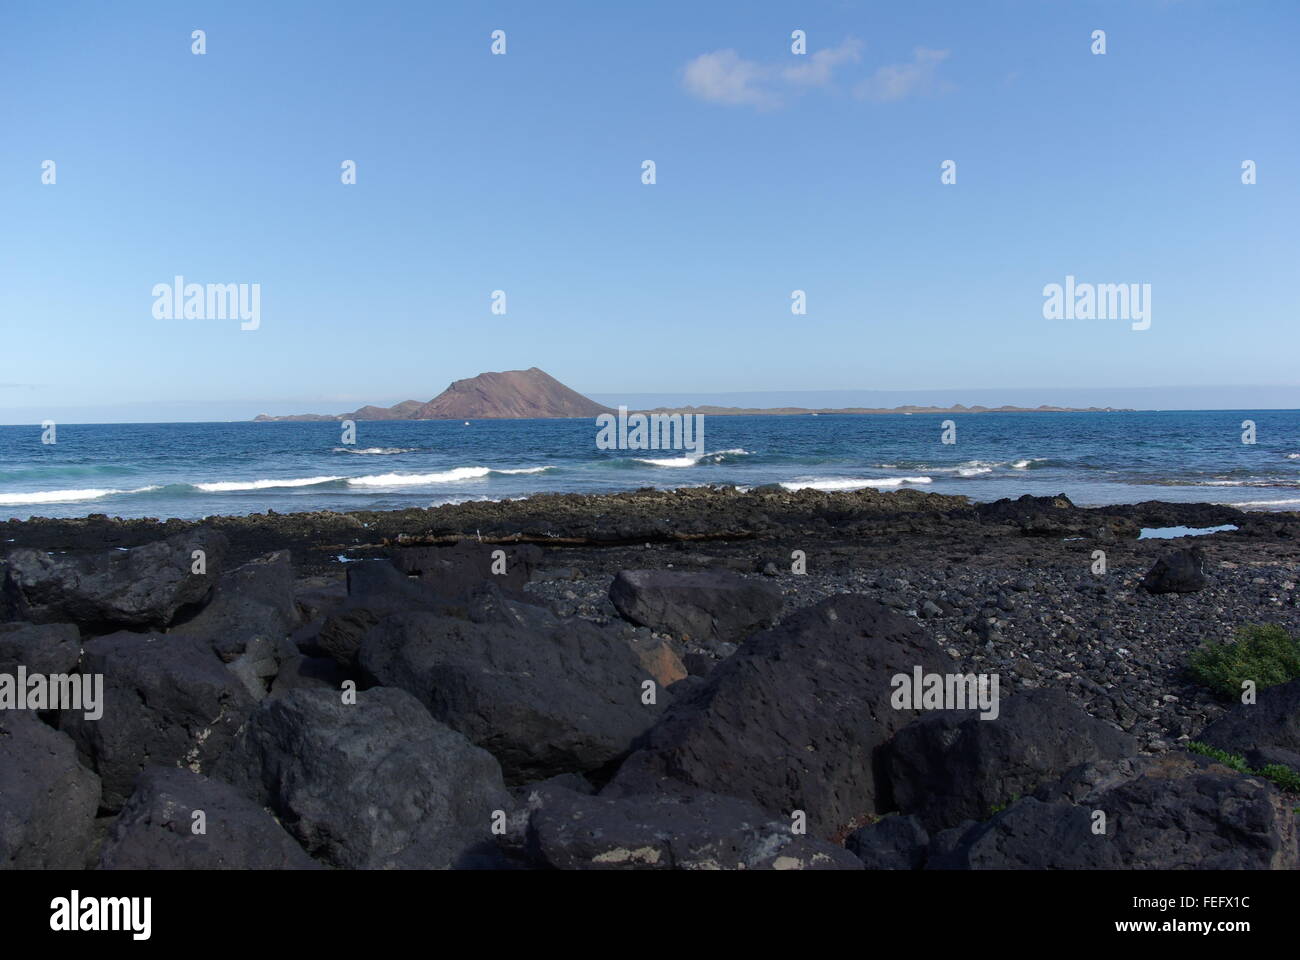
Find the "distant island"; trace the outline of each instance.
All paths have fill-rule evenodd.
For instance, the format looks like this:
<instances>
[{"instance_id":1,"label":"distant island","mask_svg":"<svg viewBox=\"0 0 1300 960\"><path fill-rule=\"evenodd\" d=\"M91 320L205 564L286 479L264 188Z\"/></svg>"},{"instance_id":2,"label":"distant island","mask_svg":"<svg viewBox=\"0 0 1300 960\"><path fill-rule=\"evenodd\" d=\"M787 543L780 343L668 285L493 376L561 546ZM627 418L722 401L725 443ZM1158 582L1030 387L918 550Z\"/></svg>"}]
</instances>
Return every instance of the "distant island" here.
<instances>
[{"instance_id":1,"label":"distant island","mask_svg":"<svg viewBox=\"0 0 1300 960\"><path fill-rule=\"evenodd\" d=\"M536 367L525 370L483 373L475 377L455 381L438 396L427 402L407 400L390 407L364 406L353 412L335 415L304 414L285 416L258 415L254 421L334 421L345 420L368 421L394 420L588 418L615 411L583 396Z\"/></svg>"},{"instance_id":2,"label":"distant island","mask_svg":"<svg viewBox=\"0 0 1300 960\"><path fill-rule=\"evenodd\" d=\"M483 373L473 378L454 381L446 390L428 402L407 400L390 407L367 405L349 413L336 414L259 415L253 419L258 422L509 419L590 418L617 411L585 397L534 366L526 370ZM1129 412L1111 407L1070 408L1044 405L1032 408L1011 406L990 407L957 405L949 407L907 405L894 408L746 408L705 405L635 411L650 414L701 414L717 416L751 415L928 414L998 412Z\"/></svg>"}]
</instances>

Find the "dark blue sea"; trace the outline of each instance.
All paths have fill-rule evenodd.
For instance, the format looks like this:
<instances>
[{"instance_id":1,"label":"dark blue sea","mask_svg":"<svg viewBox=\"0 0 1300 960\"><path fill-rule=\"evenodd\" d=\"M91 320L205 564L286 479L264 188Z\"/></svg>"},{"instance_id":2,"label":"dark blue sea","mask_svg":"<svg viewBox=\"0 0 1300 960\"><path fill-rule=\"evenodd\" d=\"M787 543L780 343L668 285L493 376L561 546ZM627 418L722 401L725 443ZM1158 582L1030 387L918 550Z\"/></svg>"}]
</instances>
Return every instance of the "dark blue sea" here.
<instances>
[{"instance_id":1,"label":"dark blue sea","mask_svg":"<svg viewBox=\"0 0 1300 960\"><path fill-rule=\"evenodd\" d=\"M357 423L356 443L343 443L340 424L272 422L57 425L54 443L43 443L41 426L0 426L0 518L83 516L94 512L123 517L192 518L223 514L421 507L459 501L519 498L543 491L597 492L719 484L749 487L766 483L831 490L906 488L963 495L979 500L1063 492L1081 506L1159 499L1227 503L1255 510L1300 510L1300 411L1175 411L1118 413L1011 413L705 417L703 450L599 449L594 420L399 421ZM945 419L956 423L956 444L941 443ZM1243 420L1255 421L1256 443L1242 443Z\"/></svg>"}]
</instances>

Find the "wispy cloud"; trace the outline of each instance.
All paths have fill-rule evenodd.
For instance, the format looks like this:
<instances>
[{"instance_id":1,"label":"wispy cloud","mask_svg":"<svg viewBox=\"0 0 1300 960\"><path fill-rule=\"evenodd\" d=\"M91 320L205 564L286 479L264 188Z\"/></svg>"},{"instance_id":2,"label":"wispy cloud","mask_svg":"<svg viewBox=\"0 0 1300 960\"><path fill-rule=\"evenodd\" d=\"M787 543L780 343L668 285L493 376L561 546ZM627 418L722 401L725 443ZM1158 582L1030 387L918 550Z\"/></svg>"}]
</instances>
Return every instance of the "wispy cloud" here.
<instances>
[{"instance_id":1,"label":"wispy cloud","mask_svg":"<svg viewBox=\"0 0 1300 960\"><path fill-rule=\"evenodd\" d=\"M759 63L741 58L735 50L726 49L700 55L686 65L683 81L688 92L704 101L728 105L747 105L770 109L781 104L780 96L767 89L768 71Z\"/></svg>"},{"instance_id":2,"label":"wispy cloud","mask_svg":"<svg viewBox=\"0 0 1300 960\"><path fill-rule=\"evenodd\" d=\"M857 85L854 92L858 97L879 102L890 102L902 100L912 96L934 93L941 89L936 75L939 64L948 58L950 51L916 47L911 63L882 66L869 78Z\"/></svg>"},{"instance_id":3,"label":"wispy cloud","mask_svg":"<svg viewBox=\"0 0 1300 960\"><path fill-rule=\"evenodd\" d=\"M833 86L836 69L844 64L861 61L861 42L850 37L836 47L823 49L805 57L797 57L798 64L785 66L764 63L743 58L733 48L702 54L687 63L683 73L683 85L690 94L703 101L725 105L754 107L763 110L781 107L794 97L808 90Z\"/></svg>"},{"instance_id":4,"label":"wispy cloud","mask_svg":"<svg viewBox=\"0 0 1300 960\"><path fill-rule=\"evenodd\" d=\"M799 65L787 67L781 70L781 77L789 83L802 86L823 87L831 84L835 68L841 64L860 61L861 42L853 38L848 38L838 47L819 50L807 57L798 58L807 62Z\"/></svg>"}]
</instances>

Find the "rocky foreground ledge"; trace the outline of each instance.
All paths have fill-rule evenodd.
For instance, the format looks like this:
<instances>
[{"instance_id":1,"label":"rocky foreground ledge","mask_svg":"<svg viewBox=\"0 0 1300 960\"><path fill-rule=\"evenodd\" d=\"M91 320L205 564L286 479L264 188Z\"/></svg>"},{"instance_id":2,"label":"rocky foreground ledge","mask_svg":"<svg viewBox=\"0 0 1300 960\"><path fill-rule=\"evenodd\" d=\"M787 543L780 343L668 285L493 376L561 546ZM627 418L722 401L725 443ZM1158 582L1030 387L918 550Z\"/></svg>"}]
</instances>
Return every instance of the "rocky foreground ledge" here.
<instances>
[{"instance_id":1,"label":"rocky foreground ledge","mask_svg":"<svg viewBox=\"0 0 1300 960\"><path fill-rule=\"evenodd\" d=\"M1296 868L1298 797L1289 780L1245 771L1300 769L1300 679L1263 688L1253 706L1220 700L1185 674L1189 652L1255 621L1300 633L1300 516L1154 502L1085 511L1061 496L984 504L919 492L798 493L775 488L557 495L420 510L211 518L201 523L93 518L0 522L0 864L13 867L664 869ZM1229 525L1237 531L1178 541L1137 539L1141 527ZM931 679L985 678L968 703L926 699Z\"/></svg>"}]
</instances>

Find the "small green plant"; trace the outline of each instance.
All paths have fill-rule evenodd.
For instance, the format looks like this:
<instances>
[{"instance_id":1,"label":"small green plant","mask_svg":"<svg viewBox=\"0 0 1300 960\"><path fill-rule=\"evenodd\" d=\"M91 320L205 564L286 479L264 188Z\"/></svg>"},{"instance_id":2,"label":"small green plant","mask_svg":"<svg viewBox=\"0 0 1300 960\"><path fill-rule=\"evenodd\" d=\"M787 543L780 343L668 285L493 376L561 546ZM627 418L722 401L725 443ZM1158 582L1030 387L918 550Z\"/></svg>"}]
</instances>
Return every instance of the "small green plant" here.
<instances>
[{"instance_id":1,"label":"small green plant","mask_svg":"<svg viewBox=\"0 0 1300 960\"><path fill-rule=\"evenodd\" d=\"M1269 764L1258 770L1252 769L1243 756L1230 753L1198 741L1192 741L1187 744L1188 750L1208 757L1243 774L1262 777L1271 781L1287 792L1300 794L1300 773L1282 764Z\"/></svg>"},{"instance_id":2,"label":"small green plant","mask_svg":"<svg viewBox=\"0 0 1300 960\"><path fill-rule=\"evenodd\" d=\"M1241 695L1243 681L1251 680L1260 689L1300 677L1300 641L1292 637L1280 626L1269 624L1252 624L1238 628L1234 640L1224 643L1209 641L1191 654L1188 664L1188 673L1198 682L1208 687L1222 697L1234 700Z\"/></svg>"},{"instance_id":3,"label":"small green plant","mask_svg":"<svg viewBox=\"0 0 1300 960\"><path fill-rule=\"evenodd\" d=\"M1007 802L994 805L990 810L989 817L996 815L1016 803L1021 799L1019 794L1013 794Z\"/></svg>"},{"instance_id":4,"label":"small green plant","mask_svg":"<svg viewBox=\"0 0 1300 960\"><path fill-rule=\"evenodd\" d=\"M1300 793L1300 773L1284 765L1278 764L1271 764L1263 767L1258 773L1271 780L1285 790L1292 793Z\"/></svg>"}]
</instances>

